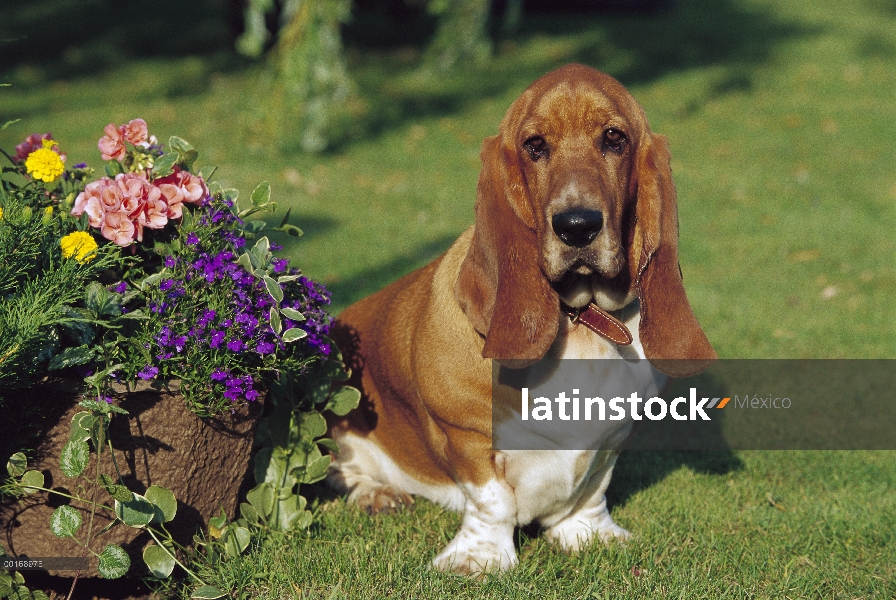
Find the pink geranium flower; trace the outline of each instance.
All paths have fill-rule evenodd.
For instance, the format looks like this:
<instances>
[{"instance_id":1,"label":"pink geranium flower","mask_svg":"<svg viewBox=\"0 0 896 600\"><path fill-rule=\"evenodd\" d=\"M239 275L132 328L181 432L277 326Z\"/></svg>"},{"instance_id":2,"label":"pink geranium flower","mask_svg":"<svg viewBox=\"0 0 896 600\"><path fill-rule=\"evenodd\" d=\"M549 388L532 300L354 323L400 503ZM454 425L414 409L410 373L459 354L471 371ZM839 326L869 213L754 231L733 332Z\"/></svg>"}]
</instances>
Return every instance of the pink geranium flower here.
<instances>
[{"instance_id":1,"label":"pink geranium flower","mask_svg":"<svg viewBox=\"0 0 896 600\"><path fill-rule=\"evenodd\" d=\"M121 246L125 246L129 244L133 241L136 230L135 224L130 219L127 213L121 211L111 212L106 214L101 228L101 232L104 237L112 242Z\"/></svg>"},{"instance_id":2,"label":"pink geranium flower","mask_svg":"<svg viewBox=\"0 0 896 600\"><path fill-rule=\"evenodd\" d=\"M183 189L177 184L166 182L160 182L160 179L153 182L158 187L165 198L168 206L168 210L170 218L177 219L182 217L182 203L184 199Z\"/></svg>"},{"instance_id":3,"label":"pink geranium flower","mask_svg":"<svg viewBox=\"0 0 896 600\"><path fill-rule=\"evenodd\" d=\"M145 148L149 146L151 140L148 135L148 130L146 122L139 118L130 121L127 125L117 126L113 123L108 124L104 129L106 135L99 140L98 146L104 160L112 160L123 161L126 155L125 141L135 146Z\"/></svg>"},{"instance_id":4,"label":"pink geranium flower","mask_svg":"<svg viewBox=\"0 0 896 600\"><path fill-rule=\"evenodd\" d=\"M99 180L86 185L85 190L80 193L75 200L72 214L78 216L87 212L89 224L93 227L101 227L106 213L118 211L121 207L123 196L115 181L107 177L103 177Z\"/></svg>"},{"instance_id":5,"label":"pink geranium flower","mask_svg":"<svg viewBox=\"0 0 896 600\"><path fill-rule=\"evenodd\" d=\"M103 160L110 160L123 161L126 155L126 150L124 143L123 126L119 128L115 124L111 123L104 128L106 135L99 140L98 145Z\"/></svg>"},{"instance_id":6,"label":"pink geranium flower","mask_svg":"<svg viewBox=\"0 0 896 600\"><path fill-rule=\"evenodd\" d=\"M169 218L176 219L182 217L182 202L200 204L209 194L208 187L202 178L176 167L174 172L164 177L154 180L153 184L158 186L167 201L169 209Z\"/></svg>"},{"instance_id":7,"label":"pink geranium flower","mask_svg":"<svg viewBox=\"0 0 896 600\"><path fill-rule=\"evenodd\" d=\"M100 228L103 236L119 245L127 245L134 240L143 241L143 228L160 229L167 224L169 217L168 205L163 196L161 189L147 181L143 175L132 173L123 173L116 176L114 180L106 177L87 185L82 193L76 198L72 214L78 216L86 212L91 226ZM126 226L120 221L125 217L131 225Z\"/></svg>"},{"instance_id":8,"label":"pink geranium flower","mask_svg":"<svg viewBox=\"0 0 896 600\"><path fill-rule=\"evenodd\" d=\"M141 218L141 223L146 227L153 229L161 229L166 225L170 216L167 203L161 197L161 191L157 188L153 188L154 193L152 199L147 199L144 205L144 209Z\"/></svg>"},{"instance_id":9,"label":"pink geranium flower","mask_svg":"<svg viewBox=\"0 0 896 600\"><path fill-rule=\"evenodd\" d=\"M125 139L134 146L139 146L144 147L148 146L148 130L146 122L140 118L132 120L126 125L122 127L122 133Z\"/></svg>"}]
</instances>

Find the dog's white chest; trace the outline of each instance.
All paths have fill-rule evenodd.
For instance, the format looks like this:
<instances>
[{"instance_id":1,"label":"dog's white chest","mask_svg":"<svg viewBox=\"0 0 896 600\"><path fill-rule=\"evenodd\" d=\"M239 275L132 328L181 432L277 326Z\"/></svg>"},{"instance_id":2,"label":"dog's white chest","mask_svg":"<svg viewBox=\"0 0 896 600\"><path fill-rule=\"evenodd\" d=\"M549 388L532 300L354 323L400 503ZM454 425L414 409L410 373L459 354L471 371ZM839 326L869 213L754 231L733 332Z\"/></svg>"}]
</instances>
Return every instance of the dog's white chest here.
<instances>
[{"instance_id":1,"label":"dog's white chest","mask_svg":"<svg viewBox=\"0 0 896 600\"><path fill-rule=\"evenodd\" d=\"M524 377L529 397L528 420L515 420L512 425L495 423L496 439L519 440L518 449L504 450L507 478L513 481L519 523L525 523L537 519L546 525L568 513L584 493L589 494L604 469L611 468L616 452L631 432L632 422L627 409L623 418L610 420L607 402L614 397L627 397L634 393L643 399L655 396L666 383L666 377L654 369L646 359L637 334L639 317L635 315L626 324L635 335L632 345L621 347L613 344L581 325L576 325L564 318L556 341L544 359L527 368ZM588 399L601 396L604 403L604 419L600 420L598 404ZM542 412L535 418L535 399L540 395ZM567 399L557 400L558 390L564 391ZM495 446L507 448L515 446L512 442ZM548 414L544 398L551 401Z\"/></svg>"}]
</instances>

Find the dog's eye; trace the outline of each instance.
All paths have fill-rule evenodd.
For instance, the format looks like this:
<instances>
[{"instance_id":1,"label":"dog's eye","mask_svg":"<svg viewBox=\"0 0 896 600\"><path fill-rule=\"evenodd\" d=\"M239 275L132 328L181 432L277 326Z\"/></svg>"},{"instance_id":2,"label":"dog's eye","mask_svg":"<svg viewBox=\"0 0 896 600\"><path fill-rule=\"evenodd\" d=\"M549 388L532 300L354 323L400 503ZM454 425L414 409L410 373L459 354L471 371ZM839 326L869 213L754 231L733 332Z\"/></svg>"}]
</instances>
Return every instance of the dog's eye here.
<instances>
[{"instance_id":1,"label":"dog's eye","mask_svg":"<svg viewBox=\"0 0 896 600\"><path fill-rule=\"evenodd\" d=\"M534 136L524 141L524 147L527 151L532 159L533 160L537 160L547 153L547 145L545 140L539 136Z\"/></svg>"},{"instance_id":2,"label":"dog's eye","mask_svg":"<svg viewBox=\"0 0 896 600\"><path fill-rule=\"evenodd\" d=\"M611 128L604 133L603 142L604 149L608 149L614 152L620 152L624 149L627 138L621 131Z\"/></svg>"}]
</instances>

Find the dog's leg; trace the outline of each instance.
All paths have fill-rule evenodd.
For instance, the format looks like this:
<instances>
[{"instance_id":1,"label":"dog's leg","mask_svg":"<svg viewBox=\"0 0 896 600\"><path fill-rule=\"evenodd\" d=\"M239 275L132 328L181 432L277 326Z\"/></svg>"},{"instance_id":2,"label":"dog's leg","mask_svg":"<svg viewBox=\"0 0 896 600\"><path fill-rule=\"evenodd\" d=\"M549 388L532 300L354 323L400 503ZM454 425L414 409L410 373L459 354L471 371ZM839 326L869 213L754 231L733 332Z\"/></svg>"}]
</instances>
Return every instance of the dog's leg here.
<instances>
[{"instance_id":1,"label":"dog's leg","mask_svg":"<svg viewBox=\"0 0 896 600\"><path fill-rule=\"evenodd\" d=\"M507 570L516 565L518 561L512 535L516 524L516 513L513 493L507 484L496 479L481 486L462 485L466 498L462 525L460 530L448 545L432 562L437 569L464 574L478 574L486 572Z\"/></svg>"},{"instance_id":2,"label":"dog's leg","mask_svg":"<svg viewBox=\"0 0 896 600\"><path fill-rule=\"evenodd\" d=\"M606 544L615 539L622 541L630 539L632 534L614 522L608 511L605 493L610 481L617 456L614 451L608 458L606 463L598 468L591 476L581 501L571 513L549 526L545 532L546 539L567 552L577 552L589 546L596 537Z\"/></svg>"},{"instance_id":3,"label":"dog's leg","mask_svg":"<svg viewBox=\"0 0 896 600\"><path fill-rule=\"evenodd\" d=\"M371 514L393 513L412 506L414 501L411 495L403 489L401 482L403 476L394 464L380 449L370 442L352 434L340 434L333 432L341 451L331 465L327 481L333 488L343 493L348 492L348 503L357 505Z\"/></svg>"}]
</instances>

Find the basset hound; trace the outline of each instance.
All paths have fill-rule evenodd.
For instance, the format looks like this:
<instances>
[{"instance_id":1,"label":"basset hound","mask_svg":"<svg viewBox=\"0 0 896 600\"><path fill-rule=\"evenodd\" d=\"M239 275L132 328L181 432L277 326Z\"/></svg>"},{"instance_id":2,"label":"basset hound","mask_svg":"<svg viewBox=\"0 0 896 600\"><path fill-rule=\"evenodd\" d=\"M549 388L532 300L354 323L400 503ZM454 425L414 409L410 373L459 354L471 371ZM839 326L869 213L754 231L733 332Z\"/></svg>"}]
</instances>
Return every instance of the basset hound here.
<instances>
[{"instance_id":1,"label":"basset hound","mask_svg":"<svg viewBox=\"0 0 896 600\"><path fill-rule=\"evenodd\" d=\"M495 450L492 441L493 361L516 370L537 370L545 358L625 358L600 364L623 365L639 361L645 366L630 384L645 391L665 377L696 374L717 357L686 299L678 262L678 217L667 140L651 131L642 108L618 81L589 67L571 63L536 80L509 108L496 135L483 140L474 222L440 258L347 308L337 320L335 338L363 395L361 406L330 426L340 448L329 475L330 483L349 493L348 500L375 513L407 506L416 494L464 514L461 529L433 561L435 567L465 574L509 569L517 563L513 528L532 522L540 523L548 540L571 552L597 539L629 538L630 534L611 519L604 497L622 438L592 440L588 450Z\"/></svg>"}]
</instances>

